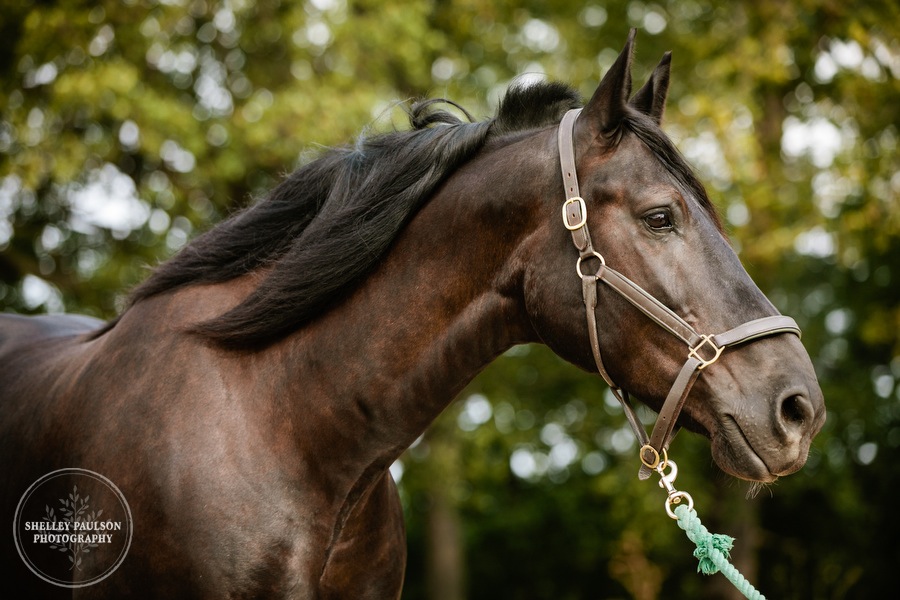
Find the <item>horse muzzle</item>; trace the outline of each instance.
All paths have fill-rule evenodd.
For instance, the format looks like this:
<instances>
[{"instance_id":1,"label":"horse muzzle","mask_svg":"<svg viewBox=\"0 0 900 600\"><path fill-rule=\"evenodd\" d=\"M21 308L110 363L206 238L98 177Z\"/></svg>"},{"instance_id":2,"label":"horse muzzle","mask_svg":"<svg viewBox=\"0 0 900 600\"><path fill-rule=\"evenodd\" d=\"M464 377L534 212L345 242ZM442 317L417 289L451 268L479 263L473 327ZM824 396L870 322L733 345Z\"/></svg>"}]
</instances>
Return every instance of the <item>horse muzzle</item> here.
<instances>
[{"instance_id":1,"label":"horse muzzle","mask_svg":"<svg viewBox=\"0 0 900 600\"><path fill-rule=\"evenodd\" d=\"M788 383L770 391L768 397L777 399L773 402L752 402L745 400L731 404L728 411L722 414L715 432L711 434L713 456L716 463L727 473L746 480L768 482L797 471L806 463L812 440L824 425L826 414L822 393L816 381L813 379L802 384Z\"/></svg>"}]
</instances>

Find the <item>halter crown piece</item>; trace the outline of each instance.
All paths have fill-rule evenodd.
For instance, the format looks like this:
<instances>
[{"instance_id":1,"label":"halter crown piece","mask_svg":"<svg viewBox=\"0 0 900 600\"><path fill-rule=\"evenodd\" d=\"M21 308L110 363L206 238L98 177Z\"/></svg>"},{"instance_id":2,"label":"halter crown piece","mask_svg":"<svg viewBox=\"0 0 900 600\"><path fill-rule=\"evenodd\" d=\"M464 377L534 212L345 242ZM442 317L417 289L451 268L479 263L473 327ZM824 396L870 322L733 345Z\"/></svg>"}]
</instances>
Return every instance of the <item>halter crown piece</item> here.
<instances>
[{"instance_id":1,"label":"halter crown piece","mask_svg":"<svg viewBox=\"0 0 900 600\"><path fill-rule=\"evenodd\" d=\"M667 462L666 452L676 429L676 422L693 384L704 369L715 363L725 349L760 338L785 333L800 335L800 329L792 318L780 315L761 318L737 326L723 333L708 335L698 334L693 327L641 287L606 264L602 256L593 246L587 222L587 205L580 195L575 164L574 125L581 109L567 111L558 129L558 142L566 199L562 207L563 224L571 233L573 242L579 254L576 264L576 272L581 279L591 348L598 371L622 405L629 423L640 444L640 479L647 479L654 470L665 469ZM686 359L664 402L655 425L649 437L634 410L627 392L615 384L604 366L600 349L596 315L598 286L602 281L661 327L686 344L688 350ZM584 273L585 261L600 263L595 273Z\"/></svg>"}]
</instances>

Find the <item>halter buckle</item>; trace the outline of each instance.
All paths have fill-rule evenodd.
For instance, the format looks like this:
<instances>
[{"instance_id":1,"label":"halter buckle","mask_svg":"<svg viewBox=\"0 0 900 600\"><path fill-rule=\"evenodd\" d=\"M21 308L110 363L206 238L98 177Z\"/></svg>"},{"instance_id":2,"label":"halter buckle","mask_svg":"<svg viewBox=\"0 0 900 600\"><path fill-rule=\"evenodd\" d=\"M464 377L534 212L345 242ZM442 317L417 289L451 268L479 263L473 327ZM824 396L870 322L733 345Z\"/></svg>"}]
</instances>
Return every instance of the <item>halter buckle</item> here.
<instances>
[{"instance_id":1,"label":"halter buckle","mask_svg":"<svg viewBox=\"0 0 900 600\"><path fill-rule=\"evenodd\" d=\"M583 227L586 223L586 206L584 200L577 196L566 200L562 207L562 214L564 225L569 231L574 231ZM570 222L574 219L575 223Z\"/></svg>"},{"instance_id":2,"label":"halter buckle","mask_svg":"<svg viewBox=\"0 0 900 600\"><path fill-rule=\"evenodd\" d=\"M662 457L660 454L650 443L643 445L639 452L639 457L643 465L652 470L665 469L669 463L667 452L665 448L662 449Z\"/></svg>"},{"instance_id":3,"label":"halter buckle","mask_svg":"<svg viewBox=\"0 0 900 600\"><path fill-rule=\"evenodd\" d=\"M697 370L702 370L717 361L725 347L723 346L717 346L712 340L712 336L708 335L700 335L701 341L689 350L689 358L692 357L696 358L700 363ZM715 354L712 358L708 360L699 355L699 349L706 345L709 345Z\"/></svg>"}]
</instances>

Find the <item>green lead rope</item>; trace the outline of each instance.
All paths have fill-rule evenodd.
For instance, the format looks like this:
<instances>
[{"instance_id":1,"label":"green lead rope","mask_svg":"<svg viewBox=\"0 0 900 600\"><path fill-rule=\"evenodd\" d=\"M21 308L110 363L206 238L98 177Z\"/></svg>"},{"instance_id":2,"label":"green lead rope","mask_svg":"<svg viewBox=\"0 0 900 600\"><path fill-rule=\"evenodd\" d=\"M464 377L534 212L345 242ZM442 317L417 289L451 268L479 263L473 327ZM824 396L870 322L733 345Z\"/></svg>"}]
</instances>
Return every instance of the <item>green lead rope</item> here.
<instances>
[{"instance_id":1,"label":"green lead rope","mask_svg":"<svg viewBox=\"0 0 900 600\"><path fill-rule=\"evenodd\" d=\"M732 548L734 539L730 536L719 534L712 534L701 522L695 510L687 505L681 505L674 509L678 526L685 531L688 538L697 546L693 554L699 561L698 571L706 575L710 575L720 572L749 600L765 600L765 596L758 592L729 561L729 553Z\"/></svg>"},{"instance_id":2,"label":"green lead rope","mask_svg":"<svg viewBox=\"0 0 900 600\"><path fill-rule=\"evenodd\" d=\"M659 486L665 489L667 495L665 506L666 513L677 522L678 526L685 531L689 539L697 546L693 554L699 561L698 571L708 576L720 571L748 600L765 600L764 596L755 589L729 561L729 554L735 540L728 535L713 534L701 523L693 506L693 500L689 493L675 489L674 483L678 472L677 466L663 451L662 456L655 452L655 461L651 463L646 462L642 455L641 461L646 468L655 470L660 476Z\"/></svg>"}]
</instances>

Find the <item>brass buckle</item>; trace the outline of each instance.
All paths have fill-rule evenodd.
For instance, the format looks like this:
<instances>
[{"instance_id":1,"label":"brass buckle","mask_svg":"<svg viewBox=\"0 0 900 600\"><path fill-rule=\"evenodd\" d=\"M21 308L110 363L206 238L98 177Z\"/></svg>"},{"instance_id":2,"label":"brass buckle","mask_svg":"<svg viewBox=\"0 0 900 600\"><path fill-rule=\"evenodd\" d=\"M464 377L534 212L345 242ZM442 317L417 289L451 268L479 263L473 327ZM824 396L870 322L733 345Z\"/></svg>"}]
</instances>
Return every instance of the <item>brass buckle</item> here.
<instances>
[{"instance_id":1,"label":"brass buckle","mask_svg":"<svg viewBox=\"0 0 900 600\"><path fill-rule=\"evenodd\" d=\"M652 470L657 470L658 468L665 469L669 462L666 449L662 449L662 458L659 452L652 446L650 444L646 444L639 450L639 457L643 465ZM649 451L651 453L652 459L648 461L645 457L645 451Z\"/></svg>"},{"instance_id":2,"label":"brass buckle","mask_svg":"<svg viewBox=\"0 0 900 600\"><path fill-rule=\"evenodd\" d=\"M698 367L698 370L702 370L711 364L717 361L725 347L718 347L712 340L712 336L706 335L700 335L701 341L694 347L689 349L689 358L694 357L701 363ZM710 345L715 353L713 357L709 360L705 359L698 353L699 349L706 345Z\"/></svg>"},{"instance_id":3,"label":"brass buckle","mask_svg":"<svg viewBox=\"0 0 900 600\"><path fill-rule=\"evenodd\" d=\"M585 202L581 197L574 197L566 200L562 207L562 216L564 224L567 230L574 231L580 229L586 224L586 214L587 214ZM579 206L581 218L576 224L570 224L567 211L568 205L577 203Z\"/></svg>"}]
</instances>

